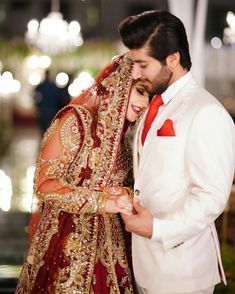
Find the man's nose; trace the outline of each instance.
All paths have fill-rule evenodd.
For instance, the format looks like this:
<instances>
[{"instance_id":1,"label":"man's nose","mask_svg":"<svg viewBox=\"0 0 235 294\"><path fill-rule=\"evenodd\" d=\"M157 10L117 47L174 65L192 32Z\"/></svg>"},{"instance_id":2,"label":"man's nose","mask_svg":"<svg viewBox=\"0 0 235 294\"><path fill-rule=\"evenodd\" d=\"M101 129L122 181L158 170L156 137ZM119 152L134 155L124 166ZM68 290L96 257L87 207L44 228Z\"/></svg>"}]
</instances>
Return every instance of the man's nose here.
<instances>
[{"instance_id":1,"label":"man's nose","mask_svg":"<svg viewBox=\"0 0 235 294\"><path fill-rule=\"evenodd\" d=\"M132 78L135 80L139 80L137 79L141 78L141 74L140 71L137 66L134 65L134 67L132 73Z\"/></svg>"}]
</instances>

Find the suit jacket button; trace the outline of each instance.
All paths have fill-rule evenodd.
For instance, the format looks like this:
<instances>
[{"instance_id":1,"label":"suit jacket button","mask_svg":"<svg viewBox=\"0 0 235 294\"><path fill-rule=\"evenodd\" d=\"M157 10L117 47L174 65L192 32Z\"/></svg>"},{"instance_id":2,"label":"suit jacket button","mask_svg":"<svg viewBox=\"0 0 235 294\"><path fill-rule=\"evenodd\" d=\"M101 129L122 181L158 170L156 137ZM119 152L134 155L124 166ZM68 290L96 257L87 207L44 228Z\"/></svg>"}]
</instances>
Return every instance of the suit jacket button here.
<instances>
[{"instance_id":1,"label":"suit jacket button","mask_svg":"<svg viewBox=\"0 0 235 294\"><path fill-rule=\"evenodd\" d=\"M134 192L134 193L137 197L140 193L140 192L137 188Z\"/></svg>"}]
</instances>

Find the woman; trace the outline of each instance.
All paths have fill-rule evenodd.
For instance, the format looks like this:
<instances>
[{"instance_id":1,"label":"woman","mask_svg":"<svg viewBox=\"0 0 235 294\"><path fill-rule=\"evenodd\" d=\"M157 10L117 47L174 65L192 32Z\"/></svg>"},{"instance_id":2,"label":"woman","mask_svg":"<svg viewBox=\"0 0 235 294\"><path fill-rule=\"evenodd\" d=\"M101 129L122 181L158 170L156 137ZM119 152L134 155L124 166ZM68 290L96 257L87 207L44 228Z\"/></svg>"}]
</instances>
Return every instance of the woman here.
<instances>
[{"instance_id":1,"label":"woman","mask_svg":"<svg viewBox=\"0 0 235 294\"><path fill-rule=\"evenodd\" d=\"M123 188L113 188L117 196L112 196L105 191L105 187L114 187L123 186L131 166L131 154L124 135L129 124L138 118L148 104L148 96L143 86L138 83L132 84L131 76L132 64L128 54L117 58L99 74L94 85L82 94L68 106L58 113L43 139L36 170L34 191L42 211L40 221L33 238L27 258L22 270L16 293L103 293L134 293L130 269L125 248L125 241L118 212L130 213L128 194L119 197L118 193L123 193Z\"/></svg>"}]
</instances>

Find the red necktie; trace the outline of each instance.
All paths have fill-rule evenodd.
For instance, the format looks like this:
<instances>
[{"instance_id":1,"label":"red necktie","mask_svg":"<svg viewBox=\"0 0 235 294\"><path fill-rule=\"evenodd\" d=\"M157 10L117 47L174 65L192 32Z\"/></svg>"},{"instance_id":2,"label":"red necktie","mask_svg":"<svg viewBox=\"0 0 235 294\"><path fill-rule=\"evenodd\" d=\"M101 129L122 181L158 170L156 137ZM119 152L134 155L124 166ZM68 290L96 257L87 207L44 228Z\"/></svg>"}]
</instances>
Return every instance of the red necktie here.
<instances>
[{"instance_id":1,"label":"red necktie","mask_svg":"<svg viewBox=\"0 0 235 294\"><path fill-rule=\"evenodd\" d=\"M142 145L144 145L145 139L147 135L153 121L158 112L159 107L163 104L163 101L161 95L156 95L151 102L149 107L147 115L145 121L144 128L142 134Z\"/></svg>"}]
</instances>

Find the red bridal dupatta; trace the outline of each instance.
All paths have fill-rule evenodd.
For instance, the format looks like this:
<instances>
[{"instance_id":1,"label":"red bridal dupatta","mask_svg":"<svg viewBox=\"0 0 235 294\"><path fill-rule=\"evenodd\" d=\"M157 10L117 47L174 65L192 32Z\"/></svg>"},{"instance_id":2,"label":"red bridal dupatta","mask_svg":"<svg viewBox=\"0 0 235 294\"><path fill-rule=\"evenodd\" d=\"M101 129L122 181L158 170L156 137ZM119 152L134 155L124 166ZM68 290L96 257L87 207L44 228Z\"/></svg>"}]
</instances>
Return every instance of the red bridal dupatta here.
<instances>
[{"instance_id":1,"label":"red bridal dupatta","mask_svg":"<svg viewBox=\"0 0 235 294\"><path fill-rule=\"evenodd\" d=\"M99 214L100 193L94 188L99 187L123 185L131 165L131 155L124 136L125 120L132 80L131 79L132 62L127 54L118 57L97 76L95 84L83 93L58 113L43 138L37 163L34 184L34 193L40 209L40 223L36 225L32 214L30 231L33 236L28 254L21 273L16 293L48 293L103 293L133 293L132 279L126 251L124 234L119 216L112 214Z\"/></svg>"}]
</instances>

